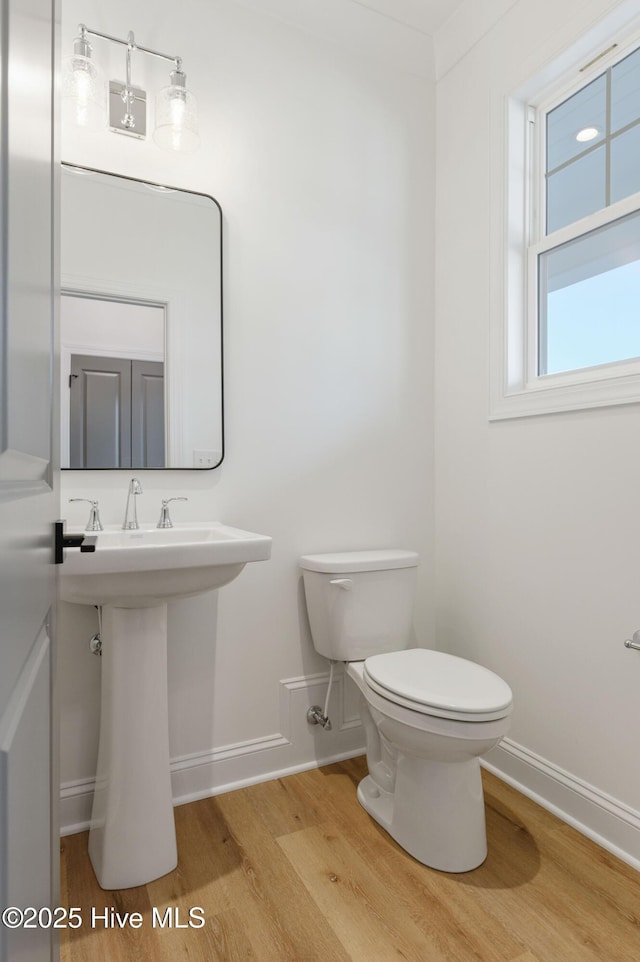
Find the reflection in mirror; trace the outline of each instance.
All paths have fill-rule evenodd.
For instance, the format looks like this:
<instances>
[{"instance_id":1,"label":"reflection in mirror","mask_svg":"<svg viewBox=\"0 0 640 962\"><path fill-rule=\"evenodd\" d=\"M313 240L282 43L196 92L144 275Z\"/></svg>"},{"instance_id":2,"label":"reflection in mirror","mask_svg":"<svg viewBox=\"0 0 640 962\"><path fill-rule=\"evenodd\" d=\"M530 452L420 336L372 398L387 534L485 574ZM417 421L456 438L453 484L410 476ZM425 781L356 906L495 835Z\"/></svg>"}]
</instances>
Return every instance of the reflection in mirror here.
<instances>
[{"instance_id":1,"label":"reflection in mirror","mask_svg":"<svg viewBox=\"0 0 640 962\"><path fill-rule=\"evenodd\" d=\"M221 245L222 223L220 207L213 198L200 194L167 188L93 170L63 165L61 207L61 463L63 468L213 468L222 462L223 452Z\"/></svg>"}]
</instances>

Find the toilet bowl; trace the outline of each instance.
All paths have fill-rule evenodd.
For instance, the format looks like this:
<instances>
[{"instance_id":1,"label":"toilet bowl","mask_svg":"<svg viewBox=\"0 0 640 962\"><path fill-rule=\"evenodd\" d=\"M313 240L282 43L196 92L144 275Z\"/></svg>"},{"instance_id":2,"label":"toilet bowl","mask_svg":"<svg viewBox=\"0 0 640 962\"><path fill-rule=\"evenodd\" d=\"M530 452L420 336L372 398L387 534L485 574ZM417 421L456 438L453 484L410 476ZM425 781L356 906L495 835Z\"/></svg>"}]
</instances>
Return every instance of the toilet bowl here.
<instances>
[{"instance_id":1,"label":"toilet bowl","mask_svg":"<svg viewBox=\"0 0 640 962\"><path fill-rule=\"evenodd\" d=\"M359 689L361 718L365 730L369 773L358 786L357 797L364 809L413 857L432 868L455 873L472 870L483 862L487 854L484 802L479 759L507 733L513 703L511 689L500 677L480 665L443 652L409 647L412 599L418 555L404 551L375 551L303 556L300 560L314 647L327 658L346 662L346 672Z\"/></svg>"}]
</instances>

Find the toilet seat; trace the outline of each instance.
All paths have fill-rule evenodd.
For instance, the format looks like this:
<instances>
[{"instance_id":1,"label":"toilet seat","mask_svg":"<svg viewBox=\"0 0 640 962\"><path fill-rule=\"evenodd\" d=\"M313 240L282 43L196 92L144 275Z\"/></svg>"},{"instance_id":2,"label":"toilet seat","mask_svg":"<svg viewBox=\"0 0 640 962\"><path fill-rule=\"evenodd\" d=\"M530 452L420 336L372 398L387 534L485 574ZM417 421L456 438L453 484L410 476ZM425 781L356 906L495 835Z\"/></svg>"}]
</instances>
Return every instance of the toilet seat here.
<instances>
[{"instance_id":1,"label":"toilet seat","mask_svg":"<svg viewBox=\"0 0 640 962\"><path fill-rule=\"evenodd\" d=\"M491 721L508 716L512 708L512 692L506 682L490 670L465 659L435 650L415 648L375 655L365 659L363 677L367 686L387 700L422 714L471 722Z\"/></svg>"}]
</instances>

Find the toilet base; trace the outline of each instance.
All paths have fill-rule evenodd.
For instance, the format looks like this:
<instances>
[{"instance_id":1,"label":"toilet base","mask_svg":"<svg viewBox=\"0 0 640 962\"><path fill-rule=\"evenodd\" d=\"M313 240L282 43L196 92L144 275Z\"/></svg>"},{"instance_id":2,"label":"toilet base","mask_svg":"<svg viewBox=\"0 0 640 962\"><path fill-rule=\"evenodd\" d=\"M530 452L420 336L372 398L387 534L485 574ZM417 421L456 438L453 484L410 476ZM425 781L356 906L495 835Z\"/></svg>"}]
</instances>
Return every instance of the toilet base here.
<instances>
[{"instance_id":1,"label":"toilet base","mask_svg":"<svg viewBox=\"0 0 640 962\"><path fill-rule=\"evenodd\" d=\"M484 801L479 762L477 758L452 763L413 758L400 755L398 759L395 791L390 793L378 787L370 776L366 776L358 786L357 797L363 808L411 855L425 865L444 872L461 873L475 869L485 860L487 853Z\"/></svg>"}]
</instances>

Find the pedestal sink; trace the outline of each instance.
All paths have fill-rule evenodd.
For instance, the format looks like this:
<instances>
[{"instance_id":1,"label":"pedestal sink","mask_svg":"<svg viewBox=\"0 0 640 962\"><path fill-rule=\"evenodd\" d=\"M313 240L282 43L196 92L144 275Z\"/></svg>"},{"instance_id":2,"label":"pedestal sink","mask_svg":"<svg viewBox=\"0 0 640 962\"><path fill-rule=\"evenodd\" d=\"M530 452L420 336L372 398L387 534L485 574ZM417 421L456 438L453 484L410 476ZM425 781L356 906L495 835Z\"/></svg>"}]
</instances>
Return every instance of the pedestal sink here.
<instances>
[{"instance_id":1,"label":"pedestal sink","mask_svg":"<svg viewBox=\"0 0 640 962\"><path fill-rule=\"evenodd\" d=\"M96 553L67 552L60 574L60 598L66 602L98 606L102 609L101 639L102 647L101 715L98 766L88 851L99 883L103 889L119 889L144 884L171 871L178 864L170 778L167 683L167 602L218 588L234 580L248 562L267 560L271 552L271 538L214 522L186 524L163 530L144 526L132 531L109 527L97 534Z\"/></svg>"}]
</instances>

